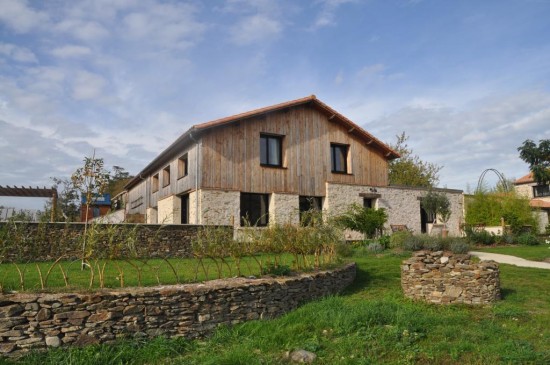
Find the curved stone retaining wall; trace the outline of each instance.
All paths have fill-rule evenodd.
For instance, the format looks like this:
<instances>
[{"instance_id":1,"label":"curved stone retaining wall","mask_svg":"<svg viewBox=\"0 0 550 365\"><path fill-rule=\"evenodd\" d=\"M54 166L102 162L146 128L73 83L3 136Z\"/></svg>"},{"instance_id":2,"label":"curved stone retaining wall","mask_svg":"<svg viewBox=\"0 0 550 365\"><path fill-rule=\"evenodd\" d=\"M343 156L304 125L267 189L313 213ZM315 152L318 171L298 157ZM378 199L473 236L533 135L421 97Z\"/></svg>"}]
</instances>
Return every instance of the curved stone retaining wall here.
<instances>
[{"instance_id":1,"label":"curved stone retaining wall","mask_svg":"<svg viewBox=\"0 0 550 365\"><path fill-rule=\"evenodd\" d=\"M195 284L99 291L91 293L65 294L13 294L0 296L0 354L19 355L31 349L100 343L110 343L121 337L183 336L193 338L205 335L220 325L230 325L249 320L275 317L294 309L302 303L341 291L354 281L356 270L355 263L336 270L302 274L294 277L249 279L237 278L211 281L200 284Z\"/></svg>"},{"instance_id":2,"label":"curved stone retaining wall","mask_svg":"<svg viewBox=\"0 0 550 365\"><path fill-rule=\"evenodd\" d=\"M491 304L500 298L499 266L495 261L484 261L477 263L472 263L470 255L463 255L440 251L433 252L427 251L418 251L410 259L403 261L401 268L401 282L404 293L407 297L433 303L444 304L462 303L469 304Z\"/></svg>"}]
</instances>

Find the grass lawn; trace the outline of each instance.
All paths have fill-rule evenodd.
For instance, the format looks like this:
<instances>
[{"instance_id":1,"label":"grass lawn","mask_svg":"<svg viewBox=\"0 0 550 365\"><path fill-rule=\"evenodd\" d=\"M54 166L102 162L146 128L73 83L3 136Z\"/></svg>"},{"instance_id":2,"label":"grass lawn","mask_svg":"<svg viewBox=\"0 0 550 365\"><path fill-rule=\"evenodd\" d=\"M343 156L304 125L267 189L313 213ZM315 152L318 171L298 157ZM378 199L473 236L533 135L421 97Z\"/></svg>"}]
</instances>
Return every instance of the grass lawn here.
<instances>
[{"instance_id":1,"label":"grass lawn","mask_svg":"<svg viewBox=\"0 0 550 365\"><path fill-rule=\"evenodd\" d=\"M34 354L22 359L20 363L33 364L281 364L287 364L283 353L297 349L314 351L318 357L314 364L550 364L550 270L535 269L501 265L501 284L503 299L494 306L472 307L463 305L439 306L413 302L403 298L400 286L400 263L405 256L389 253L380 255L364 255L352 257L358 263L358 277L354 284L341 296L328 298L307 304L295 311L275 320L250 322L229 328L221 328L209 339L193 341L181 339L159 339L142 342L126 341L114 346L96 346L79 349L54 350L44 354Z\"/></svg>"},{"instance_id":2,"label":"grass lawn","mask_svg":"<svg viewBox=\"0 0 550 365\"><path fill-rule=\"evenodd\" d=\"M534 246L513 246L491 247L485 247L481 246L474 249L477 251L495 253L515 256L523 258L528 260L539 261L543 261L546 259L550 259L550 245L544 244Z\"/></svg>"}]
</instances>

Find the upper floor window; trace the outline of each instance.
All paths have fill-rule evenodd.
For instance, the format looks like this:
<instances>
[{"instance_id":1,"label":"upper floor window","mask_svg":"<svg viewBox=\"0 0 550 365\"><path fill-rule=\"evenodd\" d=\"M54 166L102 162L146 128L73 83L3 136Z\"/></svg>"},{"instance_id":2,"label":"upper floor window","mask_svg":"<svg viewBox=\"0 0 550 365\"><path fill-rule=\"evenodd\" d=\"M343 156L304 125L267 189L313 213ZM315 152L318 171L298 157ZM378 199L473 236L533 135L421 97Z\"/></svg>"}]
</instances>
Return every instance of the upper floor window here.
<instances>
[{"instance_id":1,"label":"upper floor window","mask_svg":"<svg viewBox=\"0 0 550 365\"><path fill-rule=\"evenodd\" d=\"M170 183L170 166L166 166L163 170L163 187L165 187L169 185Z\"/></svg>"},{"instance_id":2,"label":"upper floor window","mask_svg":"<svg viewBox=\"0 0 550 365\"><path fill-rule=\"evenodd\" d=\"M533 196L536 197L543 197L550 196L550 185L539 185L533 187Z\"/></svg>"},{"instance_id":3,"label":"upper floor window","mask_svg":"<svg viewBox=\"0 0 550 365\"><path fill-rule=\"evenodd\" d=\"M188 154L186 153L178 159L178 179L188 175Z\"/></svg>"},{"instance_id":4,"label":"upper floor window","mask_svg":"<svg viewBox=\"0 0 550 365\"><path fill-rule=\"evenodd\" d=\"M273 135L265 134L260 134L260 161L261 165L267 166L282 167L282 136Z\"/></svg>"},{"instance_id":5,"label":"upper floor window","mask_svg":"<svg viewBox=\"0 0 550 365\"><path fill-rule=\"evenodd\" d=\"M152 186L152 191L153 193L158 191L159 189L159 174L156 174L152 176L151 184Z\"/></svg>"},{"instance_id":6,"label":"upper floor window","mask_svg":"<svg viewBox=\"0 0 550 365\"><path fill-rule=\"evenodd\" d=\"M348 159L349 145L331 143L330 147L331 159L331 171L337 173L348 173L348 162L347 164Z\"/></svg>"}]
</instances>

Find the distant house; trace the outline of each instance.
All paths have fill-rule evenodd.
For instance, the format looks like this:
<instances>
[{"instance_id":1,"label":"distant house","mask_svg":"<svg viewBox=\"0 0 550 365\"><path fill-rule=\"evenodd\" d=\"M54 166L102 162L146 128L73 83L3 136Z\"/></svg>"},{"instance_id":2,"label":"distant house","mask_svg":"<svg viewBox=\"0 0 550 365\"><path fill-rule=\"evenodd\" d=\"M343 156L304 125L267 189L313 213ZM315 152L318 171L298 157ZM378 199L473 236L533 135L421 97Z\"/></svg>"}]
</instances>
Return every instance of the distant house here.
<instances>
[{"instance_id":1,"label":"distant house","mask_svg":"<svg viewBox=\"0 0 550 365\"><path fill-rule=\"evenodd\" d=\"M375 208L386 208L389 215L388 229L390 224L403 225L419 233L424 231L431 218L419 206L426 189L388 186L388 162L400 156L396 152L365 130L312 95L308 97L282 103L193 126L151 162L125 186L128 193L127 216L142 216L146 223L191 224L228 224L237 227L243 226L247 220L258 226L265 226L275 222L299 224L301 212L311 209L322 209L323 214L334 215L342 213L353 203ZM439 189L450 197L453 213L448 225L452 234L458 234L463 214L463 196L461 190Z\"/></svg>"},{"instance_id":2,"label":"distant house","mask_svg":"<svg viewBox=\"0 0 550 365\"><path fill-rule=\"evenodd\" d=\"M85 222L87 217L88 220L91 220L95 218L102 217L110 213L111 209L111 201L110 194L102 194L92 199L91 203L88 208L88 215L86 216L86 196L82 196L81 201L81 222Z\"/></svg>"},{"instance_id":3,"label":"distant house","mask_svg":"<svg viewBox=\"0 0 550 365\"><path fill-rule=\"evenodd\" d=\"M516 192L521 195L529 198L531 207L539 210L538 215L540 232L543 232L549 223L550 211L550 185L546 184L538 184L535 180L532 173L530 173L518 179L514 183Z\"/></svg>"}]
</instances>

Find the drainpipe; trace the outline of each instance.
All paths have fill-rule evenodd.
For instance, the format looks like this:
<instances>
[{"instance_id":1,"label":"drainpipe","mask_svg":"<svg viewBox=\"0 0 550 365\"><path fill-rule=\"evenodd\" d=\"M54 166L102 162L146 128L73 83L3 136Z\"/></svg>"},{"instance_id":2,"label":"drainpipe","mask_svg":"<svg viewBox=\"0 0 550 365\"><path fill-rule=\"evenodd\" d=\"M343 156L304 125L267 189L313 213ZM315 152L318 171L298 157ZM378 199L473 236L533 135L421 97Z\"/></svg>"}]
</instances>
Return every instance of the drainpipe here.
<instances>
[{"instance_id":1,"label":"drainpipe","mask_svg":"<svg viewBox=\"0 0 550 365\"><path fill-rule=\"evenodd\" d=\"M149 199L148 188L149 182L147 178L143 178L141 174L139 174L139 178L143 181L143 180L147 180L145 182L145 221L144 223L147 223L148 217L148 211L147 213L148 207L148 203Z\"/></svg>"},{"instance_id":2,"label":"drainpipe","mask_svg":"<svg viewBox=\"0 0 550 365\"><path fill-rule=\"evenodd\" d=\"M200 218L199 211L199 141L197 141L193 136L191 132L189 135L191 140L193 140L196 144L196 148L195 169L195 189L196 193L195 206L195 224L200 224L199 219Z\"/></svg>"}]
</instances>

